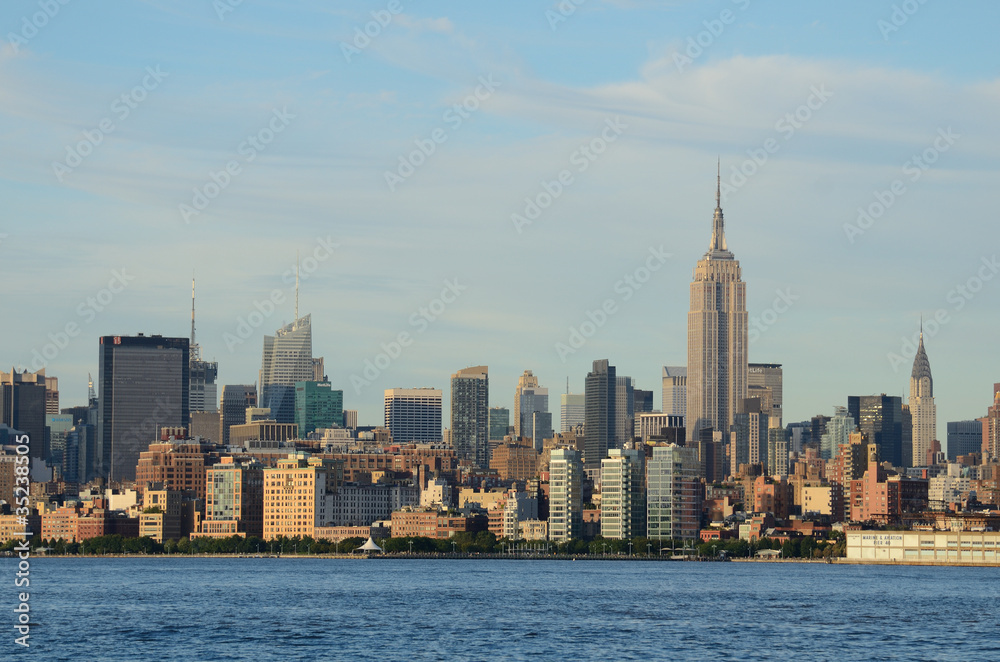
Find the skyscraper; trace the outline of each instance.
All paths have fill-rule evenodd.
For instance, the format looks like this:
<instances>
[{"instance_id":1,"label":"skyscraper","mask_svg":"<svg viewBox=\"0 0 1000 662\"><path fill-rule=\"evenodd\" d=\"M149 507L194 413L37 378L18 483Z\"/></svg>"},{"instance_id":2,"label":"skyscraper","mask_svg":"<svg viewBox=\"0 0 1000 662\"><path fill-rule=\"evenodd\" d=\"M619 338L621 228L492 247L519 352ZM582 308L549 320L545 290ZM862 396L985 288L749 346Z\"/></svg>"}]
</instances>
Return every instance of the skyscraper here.
<instances>
[{"instance_id":1,"label":"skyscraper","mask_svg":"<svg viewBox=\"0 0 1000 662\"><path fill-rule=\"evenodd\" d=\"M644 484L645 475L643 450L610 449L608 457L601 461L601 536L610 539L627 539L646 535L646 510Z\"/></svg>"},{"instance_id":2,"label":"skyscraper","mask_svg":"<svg viewBox=\"0 0 1000 662\"><path fill-rule=\"evenodd\" d=\"M221 437L223 445L228 445L230 441L230 428L234 425L241 425L246 423L246 409L257 406L257 391L255 385L226 385L223 389L221 404Z\"/></svg>"},{"instance_id":3,"label":"skyscraper","mask_svg":"<svg viewBox=\"0 0 1000 662\"><path fill-rule=\"evenodd\" d=\"M384 390L384 424L391 434L394 442L398 443L423 442L440 443L442 439L442 393L441 389L425 388L394 388Z\"/></svg>"},{"instance_id":4,"label":"skyscraper","mask_svg":"<svg viewBox=\"0 0 1000 662\"><path fill-rule=\"evenodd\" d=\"M953 461L960 455L982 452L983 425L981 420L966 420L964 421L947 422L947 446L946 451L948 460Z\"/></svg>"},{"instance_id":5,"label":"skyscraper","mask_svg":"<svg viewBox=\"0 0 1000 662\"><path fill-rule=\"evenodd\" d=\"M673 444L665 446L654 446L648 463L647 478L647 536L658 541L675 540L696 540L700 529L701 509L700 462L697 449L692 447L682 447Z\"/></svg>"},{"instance_id":6,"label":"skyscraper","mask_svg":"<svg viewBox=\"0 0 1000 662\"><path fill-rule=\"evenodd\" d=\"M507 434L510 426L510 412L508 408L502 407L491 407L488 412L489 424L489 441L502 441Z\"/></svg>"},{"instance_id":7,"label":"skyscraper","mask_svg":"<svg viewBox=\"0 0 1000 662\"><path fill-rule=\"evenodd\" d=\"M532 417L534 412L548 412L548 389L539 386L538 378L533 375L531 370L525 370L519 380L515 390L514 407L514 415L515 437L531 437Z\"/></svg>"},{"instance_id":8,"label":"skyscraper","mask_svg":"<svg viewBox=\"0 0 1000 662\"><path fill-rule=\"evenodd\" d=\"M680 416L687 416L687 368L683 366L662 366L662 413Z\"/></svg>"},{"instance_id":9,"label":"skyscraper","mask_svg":"<svg viewBox=\"0 0 1000 662\"><path fill-rule=\"evenodd\" d=\"M295 383L295 422L298 426L298 431L300 438L305 438L309 434L318 429L328 429L335 426L343 427L343 391L332 389L330 382L303 381Z\"/></svg>"},{"instance_id":10,"label":"skyscraper","mask_svg":"<svg viewBox=\"0 0 1000 662\"><path fill-rule=\"evenodd\" d=\"M489 405L488 366L477 366L460 370L451 376L451 442L459 458L474 461L480 468L489 468L488 448L488 411Z\"/></svg>"},{"instance_id":11,"label":"skyscraper","mask_svg":"<svg viewBox=\"0 0 1000 662\"><path fill-rule=\"evenodd\" d=\"M768 432L767 473L771 476L788 476L789 467L788 438L786 429L782 427L779 416L771 416Z\"/></svg>"},{"instance_id":12,"label":"skyscraper","mask_svg":"<svg viewBox=\"0 0 1000 662\"><path fill-rule=\"evenodd\" d=\"M584 424L586 408L584 394L573 394L567 393L561 395L560 418L560 432L565 433L570 432L574 427Z\"/></svg>"},{"instance_id":13,"label":"skyscraper","mask_svg":"<svg viewBox=\"0 0 1000 662\"><path fill-rule=\"evenodd\" d=\"M549 512L549 539L555 542L563 542L570 539L580 537L582 530L582 492L583 470L579 452L571 449L557 449L552 451L549 465L550 477Z\"/></svg>"},{"instance_id":14,"label":"skyscraper","mask_svg":"<svg viewBox=\"0 0 1000 662\"><path fill-rule=\"evenodd\" d=\"M781 364L772 364L754 363L748 365L747 385L749 389L754 387L766 389L769 395L770 411L764 412L768 417L775 416L782 419L783 385L783 373Z\"/></svg>"},{"instance_id":15,"label":"skyscraper","mask_svg":"<svg viewBox=\"0 0 1000 662\"><path fill-rule=\"evenodd\" d=\"M189 338L166 338L158 335L140 336L104 336L100 338L99 355L98 436L101 447L101 474L115 481L133 480L140 453L158 438L161 427L187 427L189 423Z\"/></svg>"},{"instance_id":16,"label":"skyscraper","mask_svg":"<svg viewBox=\"0 0 1000 662\"><path fill-rule=\"evenodd\" d=\"M278 423L294 423L294 388L296 383L302 381L316 381L315 363L312 355L311 316L307 315L277 330L274 336L265 336L263 342L262 365L259 378L260 390L260 406L271 408L272 416Z\"/></svg>"},{"instance_id":17,"label":"skyscraper","mask_svg":"<svg viewBox=\"0 0 1000 662\"><path fill-rule=\"evenodd\" d=\"M937 438L936 423L936 408L933 391L933 381L927 355L924 347L922 329L911 373L910 384L909 406L912 423L912 465L923 466L932 443Z\"/></svg>"},{"instance_id":18,"label":"skyscraper","mask_svg":"<svg viewBox=\"0 0 1000 662\"><path fill-rule=\"evenodd\" d=\"M688 318L687 413L688 439L699 439L699 429L708 428L728 433L741 399L747 398L748 344L748 324L745 283L741 279L740 264L728 249L725 237L719 178L710 248L697 264L690 290L690 309Z\"/></svg>"},{"instance_id":19,"label":"skyscraper","mask_svg":"<svg viewBox=\"0 0 1000 662\"><path fill-rule=\"evenodd\" d=\"M218 412L218 388L216 381L218 374L218 363L201 360L200 347L196 342L195 317L195 282L192 278L192 297L190 351L189 381L189 404L190 412Z\"/></svg>"},{"instance_id":20,"label":"skyscraper","mask_svg":"<svg viewBox=\"0 0 1000 662\"><path fill-rule=\"evenodd\" d=\"M616 376L614 448L622 448L628 442L632 440L634 433L634 423L635 415L633 378L625 376Z\"/></svg>"},{"instance_id":21,"label":"skyscraper","mask_svg":"<svg viewBox=\"0 0 1000 662\"><path fill-rule=\"evenodd\" d=\"M48 453L45 442L45 433L47 409L46 396L46 380L43 370L36 373L23 372L19 373L13 369L10 373L0 373L0 422L29 436L29 453L32 458L47 459Z\"/></svg>"},{"instance_id":22,"label":"skyscraper","mask_svg":"<svg viewBox=\"0 0 1000 662\"><path fill-rule=\"evenodd\" d=\"M616 429L615 425L616 415L616 389L617 381L614 366L610 366L608 359L593 361L593 371L587 374L585 385L585 410L584 465L588 472L599 472L602 460L607 456L608 449L614 447Z\"/></svg>"},{"instance_id":23,"label":"skyscraper","mask_svg":"<svg viewBox=\"0 0 1000 662\"><path fill-rule=\"evenodd\" d=\"M866 433L871 443L876 445L881 458L890 462L896 467L904 467L902 407L901 398L897 396L888 396L883 394L868 396L848 396L848 414L856 421L862 432Z\"/></svg>"},{"instance_id":24,"label":"skyscraper","mask_svg":"<svg viewBox=\"0 0 1000 662\"><path fill-rule=\"evenodd\" d=\"M730 473L734 475L739 472L742 465L760 464L766 471L768 455L768 433L769 419L759 398L746 398L742 402L730 432Z\"/></svg>"},{"instance_id":25,"label":"skyscraper","mask_svg":"<svg viewBox=\"0 0 1000 662\"><path fill-rule=\"evenodd\" d=\"M820 449L822 458L828 460L836 458L839 452L840 446L849 443L849 436L855 429L857 422L848 412L846 407L834 407L834 416L826 421L826 432L821 435L821 444Z\"/></svg>"},{"instance_id":26,"label":"skyscraper","mask_svg":"<svg viewBox=\"0 0 1000 662\"><path fill-rule=\"evenodd\" d=\"M653 396L653 391L633 388L634 408L634 416L637 416L642 413L650 413L654 411Z\"/></svg>"}]
</instances>

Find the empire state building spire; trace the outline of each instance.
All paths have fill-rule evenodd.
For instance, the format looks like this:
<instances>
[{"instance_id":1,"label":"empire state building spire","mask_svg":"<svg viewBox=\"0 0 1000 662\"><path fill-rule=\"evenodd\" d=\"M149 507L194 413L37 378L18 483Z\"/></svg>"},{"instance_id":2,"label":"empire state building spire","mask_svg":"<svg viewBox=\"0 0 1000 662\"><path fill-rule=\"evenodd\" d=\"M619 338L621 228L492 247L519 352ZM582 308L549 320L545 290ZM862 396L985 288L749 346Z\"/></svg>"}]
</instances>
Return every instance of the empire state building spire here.
<instances>
[{"instance_id":1,"label":"empire state building spire","mask_svg":"<svg viewBox=\"0 0 1000 662\"><path fill-rule=\"evenodd\" d=\"M717 163L717 180L716 207L714 213L712 234L710 248L705 257L721 259L733 259L733 255L728 251L725 237L724 220L723 212L721 206L721 165Z\"/></svg>"}]
</instances>

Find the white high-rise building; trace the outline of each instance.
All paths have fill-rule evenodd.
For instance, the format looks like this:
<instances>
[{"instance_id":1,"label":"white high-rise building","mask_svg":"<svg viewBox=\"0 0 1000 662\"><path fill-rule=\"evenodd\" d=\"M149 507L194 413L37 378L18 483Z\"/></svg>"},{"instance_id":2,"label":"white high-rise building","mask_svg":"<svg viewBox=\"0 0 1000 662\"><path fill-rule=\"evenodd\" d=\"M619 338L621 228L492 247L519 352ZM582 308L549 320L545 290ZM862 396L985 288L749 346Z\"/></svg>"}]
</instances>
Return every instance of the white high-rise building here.
<instances>
[{"instance_id":1,"label":"white high-rise building","mask_svg":"<svg viewBox=\"0 0 1000 662\"><path fill-rule=\"evenodd\" d=\"M662 413L680 416L687 416L687 368L683 366L663 366L662 387Z\"/></svg>"},{"instance_id":2,"label":"white high-rise building","mask_svg":"<svg viewBox=\"0 0 1000 662\"><path fill-rule=\"evenodd\" d=\"M425 388L394 388L384 390L384 424L391 434L394 442L399 443L422 442L440 443L442 439L442 393L441 389Z\"/></svg>"},{"instance_id":3,"label":"white high-rise building","mask_svg":"<svg viewBox=\"0 0 1000 662\"><path fill-rule=\"evenodd\" d=\"M576 426L585 424L585 394L561 394L560 421L560 432L565 433L572 431Z\"/></svg>"},{"instance_id":4,"label":"white high-rise building","mask_svg":"<svg viewBox=\"0 0 1000 662\"><path fill-rule=\"evenodd\" d=\"M644 455L642 450L610 449L608 458L601 461L601 536L610 539L628 539L645 535L646 512L644 486Z\"/></svg>"},{"instance_id":5,"label":"white high-rise building","mask_svg":"<svg viewBox=\"0 0 1000 662\"><path fill-rule=\"evenodd\" d=\"M563 542L570 539L580 537L582 530L582 495L583 465L579 451L568 449L556 449L551 452L550 470L549 521L548 519L549 539L556 542Z\"/></svg>"},{"instance_id":6,"label":"white high-rise building","mask_svg":"<svg viewBox=\"0 0 1000 662\"><path fill-rule=\"evenodd\" d=\"M912 420L912 452L911 461L914 467L926 465L927 454L936 438L936 406L933 393L933 381L927 355L924 348L922 330L910 378L910 388L909 407Z\"/></svg>"}]
</instances>

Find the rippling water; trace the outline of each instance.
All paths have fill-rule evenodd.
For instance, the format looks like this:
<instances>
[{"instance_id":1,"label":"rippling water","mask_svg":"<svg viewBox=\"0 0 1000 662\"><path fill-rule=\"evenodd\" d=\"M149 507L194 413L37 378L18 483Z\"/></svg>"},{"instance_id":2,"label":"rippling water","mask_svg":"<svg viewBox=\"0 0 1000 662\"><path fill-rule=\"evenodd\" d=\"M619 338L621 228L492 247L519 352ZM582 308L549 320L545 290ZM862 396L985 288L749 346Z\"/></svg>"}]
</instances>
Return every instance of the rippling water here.
<instances>
[{"instance_id":1,"label":"rippling water","mask_svg":"<svg viewBox=\"0 0 1000 662\"><path fill-rule=\"evenodd\" d=\"M812 660L1000 660L1000 569L856 566L816 564L672 563L573 561L250 559L154 558L144 559L32 559L31 599L33 628L30 651L17 651L9 624L0 647L0 659L81 660L645 660L678 659L751 660L793 659ZM0 560L3 614L12 626L14 561Z\"/></svg>"}]
</instances>

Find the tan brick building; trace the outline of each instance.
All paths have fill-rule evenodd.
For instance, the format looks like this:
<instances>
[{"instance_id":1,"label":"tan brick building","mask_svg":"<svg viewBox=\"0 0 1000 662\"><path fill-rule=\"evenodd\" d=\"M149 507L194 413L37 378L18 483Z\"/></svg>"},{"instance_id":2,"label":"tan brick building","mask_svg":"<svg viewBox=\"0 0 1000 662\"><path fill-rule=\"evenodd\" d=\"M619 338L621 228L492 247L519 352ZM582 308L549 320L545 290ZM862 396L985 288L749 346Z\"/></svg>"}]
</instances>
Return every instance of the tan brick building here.
<instances>
[{"instance_id":1,"label":"tan brick building","mask_svg":"<svg viewBox=\"0 0 1000 662\"><path fill-rule=\"evenodd\" d=\"M268 541L277 537L315 536L315 528L324 526L331 520L334 506L333 499L338 488L343 482L343 463L329 458L309 457L302 452L278 461L276 468L263 469L264 483L263 506L263 538Z\"/></svg>"}]
</instances>

